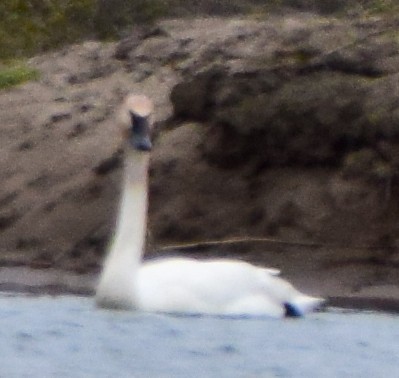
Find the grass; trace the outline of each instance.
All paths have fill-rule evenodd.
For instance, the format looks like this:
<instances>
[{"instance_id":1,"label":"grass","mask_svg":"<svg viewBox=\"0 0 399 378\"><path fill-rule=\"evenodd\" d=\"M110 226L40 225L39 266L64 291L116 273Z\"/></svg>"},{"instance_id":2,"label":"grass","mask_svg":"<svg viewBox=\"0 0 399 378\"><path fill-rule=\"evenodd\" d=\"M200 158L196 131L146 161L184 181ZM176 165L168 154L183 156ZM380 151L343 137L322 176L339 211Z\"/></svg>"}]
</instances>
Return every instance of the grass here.
<instances>
[{"instance_id":1,"label":"grass","mask_svg":"<svg viewBox=\"0 0 399 378\"><path fill-rule=\"evenodd\" d=\"M85 39L112 39L125 35L131 26L137 24L150 24L162 18L167 17L194 15L219 15L267 13L271 10L287 7L314 10L324 13L328 13L353 7L372 13L390 13L398 11L397 0L359 0L359 2L340 0L272 0L266 1L256 0L107 0L0 0L0 59L19 58L29 56L56 48Z\"/></svg>"},{"instance_id":2,"label":"grass","mask_svg":"<svg viewBox=\"0 0 399 378\"><path fill-rule=\"evenodd\" d=\"M397 0L371 0L368 6L368 10L370 13L377 14L382 13L393 12L398 11L398 7Z\"/></svg>"},{"instance_id":3,"label":"grass","mask_svg":"<svg viewBox=\"0 0 399 378\"><path fill-rule=\"evenodd\" d=\"M39 77L39 72L36 70L31 68L20 62L7 66L3 66L5 67L0 66L0 90L7 89L32 80L37 80Z\"/></svg>"},{"instance_id":4,"label":"grass","mask_svg":"<svg viewBox=\"0 0 399 378\"><path fill-rule=\"evenodd\" d=\"M0 59L7 59L27 56L66 44L73 42L84 35L88 36L92 27L92 19L96 0L1 0L0 5L0 13L2 16L2 20L0 24Z\"/></svg>"},{"instance_id":5,"label":"grass","mask_svg":"<svg viewBox=\"0 0 399 378\"><path fill-rule=\"evenodd\" d=\"M0 0L0 7L1 20L0 25L0 60L25 57L90 38L101 38L105 39L119 37L122 32L132 24L149 23L167 14L168 5L171 0L136 0L132 1L120 0Z\"/></svg>"}]
</instances>

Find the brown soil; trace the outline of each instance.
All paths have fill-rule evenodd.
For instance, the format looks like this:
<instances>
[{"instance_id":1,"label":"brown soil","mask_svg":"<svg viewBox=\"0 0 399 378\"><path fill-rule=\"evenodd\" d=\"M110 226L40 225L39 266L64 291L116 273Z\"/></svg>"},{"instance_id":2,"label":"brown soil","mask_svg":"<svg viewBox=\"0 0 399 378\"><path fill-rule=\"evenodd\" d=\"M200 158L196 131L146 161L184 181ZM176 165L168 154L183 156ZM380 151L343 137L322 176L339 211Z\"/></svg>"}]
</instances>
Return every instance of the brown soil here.
<instances>
[{"instance_id":1,"label":"brown soil","mask_svg":"<svg viewBox=\"0 0 399 378\"><path fill-rule=\"evenodd\" d=\"M393 31L396 21L379 18L340 20L303 13L288 17L273 15L264 22L235 19L208 19L165 21L155 28L134 30L130 37L118 43L105 44L90 42L34 58L29 62L42 73L41 80L0 93L0 180L0 289L28 290L37 292L67 290L82 293L91 293L114 222L119 193L122 156L115 126L115 112L123 96L129 91L142 92L152 97L157 105L156 120L158 131L152 161L148 256L174 253L199 256L231 256L283 269L283 274L304 290L332 298L334 304L396 309L399 298L399 276L397 175L399 122L397 107L399 46ZM229 242L209 244L210 239Z\"/></svg>"}]
</instances>

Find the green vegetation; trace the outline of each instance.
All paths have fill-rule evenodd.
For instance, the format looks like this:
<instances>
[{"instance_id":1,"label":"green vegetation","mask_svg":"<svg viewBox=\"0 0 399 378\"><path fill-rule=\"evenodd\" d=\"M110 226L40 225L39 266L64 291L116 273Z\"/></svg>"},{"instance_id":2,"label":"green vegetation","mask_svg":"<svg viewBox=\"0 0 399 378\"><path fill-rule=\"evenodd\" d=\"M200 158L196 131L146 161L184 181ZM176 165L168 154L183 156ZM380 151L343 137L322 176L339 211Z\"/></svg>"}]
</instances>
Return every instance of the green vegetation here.
<instances>
[{"instance_id":1,"label":"green vegetation","mask_svg":"<svg viewBox=\"0 0 399 378\"><path fill-rule=\"evenodd\" d=\"M137 23L148 23L166 14L166 5L171 1L151 0L133 0L129 1L123 0L0 0L0 14L2 20L0 24L0 60L16 57L27 56L81 40L85 38L108 38L117 36L121 31L129 25Z\"/></svg>"},{"instance_id":2,"label":"green vegetation","mask_svg":"<svg viewBox=\"0 0 399 378\"><path fill-rule=\"evenodd\" d=\"M146 24L151 23L160 18L168 15L168 10L174 7L177 0L103 0L97 0L93 16L93 31L97 37L104 38L114 37L120 34L127 26L135 24Z\"/></svg>"},{"instance_id":3,"label":"green vegetation","mask_svg":"<svg viewBox=\"0 0 399 378\"><path fill-rule=\"evenodd\" d=\"M385 12L389 13L398 9L397 0L361 0L357 1L335 0L326 1L318 0L202 0L0 0L0 60L27 56L85 39L92 38L108 39L122 36L129 26L136 24L147 24L155 21L162 17L173 16L186 16L203 14L220 15L228 15L240 13L263 14L284 7L327 13L339 12L350 7L366 10L370 13Z\"/></svg>"},{"instance_id":4,"label":"green vegetation","mask_svg":"<svg viewBox=\"0 0 399 378\"><path fill-rule=\"evenodd\" d=\"M0 4L0 13L2 16L2 21L0 25L0 59L29 55L41 51L74 41L82 35L87 34L91 28L91 22L95 0L81 0L77 1L63 0L56 1L48 0L2 0Z\"/></svg>"},{"instance_id":5,"label":"green vegetation","mask_svg":"<svg viewBox=\"0 0 399 378\"><path fill-rule=\"evenodd\" d=\"M28 67L22 63L18 63L10 66L0 67L0 90L9 88L28 81L38 79L39 75L38 71Z\"/></svg>"},{"instance_id":6,"label":"green vegetation","mask_svg":"<svg viewBox=\"0 0 399 378\"><path fill-rule=\"evenodd\" d=\"M396 0L371 0L367 6L367 10L371 13L384 13L391 12L396 10L397 12L398 8L398 5Z\"/></svg>"}]
</instances>

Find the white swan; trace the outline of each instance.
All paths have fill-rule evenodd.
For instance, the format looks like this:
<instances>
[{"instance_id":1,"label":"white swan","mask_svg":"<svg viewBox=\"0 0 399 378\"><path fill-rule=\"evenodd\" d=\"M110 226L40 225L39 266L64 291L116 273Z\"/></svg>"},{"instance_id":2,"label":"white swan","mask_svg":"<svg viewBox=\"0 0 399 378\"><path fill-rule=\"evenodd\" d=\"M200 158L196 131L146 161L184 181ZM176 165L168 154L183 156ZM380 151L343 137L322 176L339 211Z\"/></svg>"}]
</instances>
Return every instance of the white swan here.
<instances>
[{"instance_id":1,"label":"white swan","mask_svg":"<svg viewBox=\"0 0 399 378\"><path fill-rule=\"evenodd\" d=\"M147 202L147 182L151 145L150 137L151 127L150 115L153 109L152 103L147 97L140 95L129 95L122 108L122 122L124 126L125 148L124 186L116 232L103 268L96 294L96 302L99 307L126 309L136 309L144 311L189 314L203 314L237 316L266 316L281 317L285 315L300 316L319 307L324 300L305 295L296 290L292 285L277 276L277 270L258 267L242 261L229 259L207 260L203 261L187 258L166 258L142 263L142 259L146 230Z\"/></svg>"}]
</instances>

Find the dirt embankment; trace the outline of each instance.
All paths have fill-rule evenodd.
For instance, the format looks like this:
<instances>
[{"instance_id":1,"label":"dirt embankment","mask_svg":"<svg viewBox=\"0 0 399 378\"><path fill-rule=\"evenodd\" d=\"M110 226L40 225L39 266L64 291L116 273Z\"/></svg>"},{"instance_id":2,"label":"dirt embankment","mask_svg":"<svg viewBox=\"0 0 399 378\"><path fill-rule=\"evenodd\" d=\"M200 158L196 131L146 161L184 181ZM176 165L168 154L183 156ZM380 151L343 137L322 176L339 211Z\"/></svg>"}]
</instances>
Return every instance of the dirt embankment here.
<instances>
[{"instance_id":1,"label":"dirt embankment","mask_svg":"<svg viewBox=\"0 0 399 378\"><path fill-rule=\"evenodd\" d=\"M394 18L328 18L305 13L271 16L262 21L243 19L207 19L166 21L151 29L138 29L120 43L102 44L91 42L32 59L31 64L42 72L41 80L0 94L1 146L0 176L0 261L4 272L16 265L96 273L113 226L119 191L121 156L114 115L118 103L128 91L144 92L153 98L157 106L156 122L159 128L151 169L150 252L170 244L239 238L268 238L273 240L232 243L180 250L180 254L233 255L252 261L282 268L285 275L301 287L323 295L349 297L399 299L399 254L397 247L399 208L397 178L399 160L399 46L396 29L399 21Z\"/></svg>"}]
</instances>

